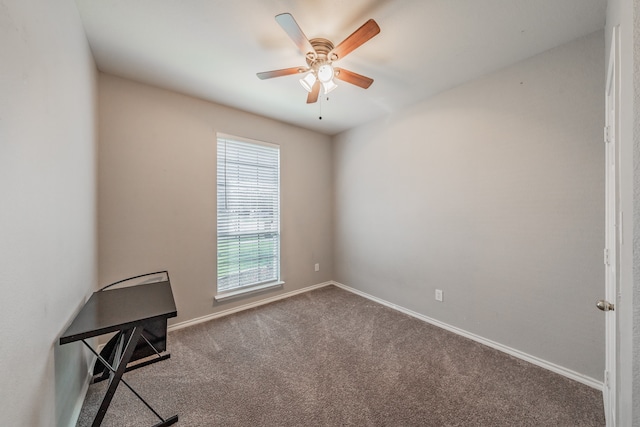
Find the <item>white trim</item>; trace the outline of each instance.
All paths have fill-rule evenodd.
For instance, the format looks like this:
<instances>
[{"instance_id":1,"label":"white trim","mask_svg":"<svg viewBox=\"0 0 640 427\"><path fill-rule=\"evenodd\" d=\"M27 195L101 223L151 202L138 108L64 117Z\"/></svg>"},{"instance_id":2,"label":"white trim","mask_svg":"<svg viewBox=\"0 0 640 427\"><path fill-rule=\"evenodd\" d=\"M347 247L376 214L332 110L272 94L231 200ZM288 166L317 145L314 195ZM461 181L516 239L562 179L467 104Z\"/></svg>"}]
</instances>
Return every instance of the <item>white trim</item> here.
<instances>
[{"instance_id":1,"label":"white trim","mask_svg":"<svg viewBox=\"0 0 640 427\"><path fill-rule=\"evenodd\" d=\"M604 296L607 301L614 303L616 310L620 307L618 293L620 276L619 265L621 246L623 242L623 229L622 212L620 202L620 136L619 117L620 113L619 102L620 98L619 87L619 25L613 26L610 44L605 95L605 211L605 244L606 258L605 267ZM617 347L617 321L619 310L605 312L605 360L603 398L606 426L616 426L617 377L616 373Z\"/></svg>"},{"instance_id":2,"label":"white trim","mask_svg":"<svg viewBox=\"0 0 640 427\"><path fill-rule=\"evenodd\" d=\"M76 427L88 390L93 376L92 373L93 359L90 364L91 369L87 371L83 386L79 395L82 397L77 399L73 409L69 418L68 427ZM95 356L92 355L92 358L95 359Z\"/></svg>"},{"instance_id":3,"label":"white trim","mask_svg":"<svg viewBox=\"0 0 640 427\"><path fill-rule=\"evenodd\" d=\"M392 303L337 282L333 281L332 284L340 288L358 295L383 305L456 334L470 339L482 344L533 364L601 391L603 390L603 383L592 378L579 373L520 351L450 325Z\"/></svg>"},{"instance_id":4,"label":"white trim","mask_svg":"<svg viewBox=\"0 0 640 427\"><path fill-rule=\"evenodd\" d=\"M253 139L224 133L220 132L216 132L216 139L230 140L234 141L247 143L280 149L280 145L275 143L258 140Z\"/></svg>"},{"instance_id":5,"label":"white trim","mask_svg":"<svg viewBox=\"0 0 640 427\"><path fill-rule=\"evenodd\" d=\"M236 307L210 314L204 316L170 325L167 331L172 331L177 330L194 325L242 311L256 307L307 292L334 284L331 280L320 284L313 285L300 289L288 292Z\"/></svg>"},{"instance_id":6,"label":"white trim","mask_svg":"<svg viewBox=\"0 0 640 427\"><path fill-rule=\"evenodd\" d=\"M250 294L268 290L274 288L283 286L285 282L281 281L271 282L259 285L252 286L232 291L223 292L218 294L214 296L214 300L219 302L222 301L236 298L241 296L245 296Z\"/></svg>"}]
</instances>

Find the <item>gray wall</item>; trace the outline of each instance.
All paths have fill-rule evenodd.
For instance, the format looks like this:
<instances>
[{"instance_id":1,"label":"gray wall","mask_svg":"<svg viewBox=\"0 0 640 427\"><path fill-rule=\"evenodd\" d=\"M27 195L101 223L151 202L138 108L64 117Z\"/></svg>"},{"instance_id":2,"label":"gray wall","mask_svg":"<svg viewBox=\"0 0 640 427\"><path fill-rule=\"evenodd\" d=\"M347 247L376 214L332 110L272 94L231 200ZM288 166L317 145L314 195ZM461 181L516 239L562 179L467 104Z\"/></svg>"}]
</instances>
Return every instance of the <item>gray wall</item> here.
<instances>
[{"instance_id":1,"label":"gray wall","mask_svg":"<svg viewBox=\"0 0 640 427\"><path fill-rule=\"evenodd\" d=\"M72 0L51 1L0 0L0 323L0 408L1 424L8 426L42 426L67 425L87 379L88 360L81 344L58 346L58 338L96 284L95 133L96 72L75 4Z\"/></svg>"},{"instance_id":2,"label":"gray wall","mask_svg":"<svg viewBox=\"0 0 640 427\"><path fill-rule=\"evenodd\" d=\"M99 284L104 285L129 276L164 269L169 269L179 315L173 323L189 320L286 292L328 281L333 278L331 228L331 142L329 137L237 110L101 73L99 77L99 257ZM213 303L216 287L216 131L281 144L281 273L286 285L281 289L222 303ZM320 263L320 272L314 272L314 263Z\"/></svg>"},{"instance_id":3,"label":"gray wall","mask_svg":"<svg viewBox=\"0 0 640 427\"><path fill-rule=\"evenodd\" d=\"M446 92L382 120L336 136L334 145L335 215L335 280L344 284L438 320L601 381L604 367L604 321L594 304L604 291L602 252L604 245L604 152L602 140L604 101L604 34L598 32L519 63L511 67ZM434 301L435 288L444 290L444 303Z\"/></svg>"}]
</instances>

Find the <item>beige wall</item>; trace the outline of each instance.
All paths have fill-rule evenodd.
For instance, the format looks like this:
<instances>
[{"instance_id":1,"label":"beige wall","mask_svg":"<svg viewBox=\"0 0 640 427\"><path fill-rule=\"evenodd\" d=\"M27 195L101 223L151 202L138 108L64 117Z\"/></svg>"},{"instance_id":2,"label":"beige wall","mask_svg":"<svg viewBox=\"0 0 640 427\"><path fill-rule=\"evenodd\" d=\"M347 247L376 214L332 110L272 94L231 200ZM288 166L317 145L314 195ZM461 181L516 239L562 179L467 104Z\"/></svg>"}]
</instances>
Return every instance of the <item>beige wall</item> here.
<instances>
[{"instance_id":1,"label":"beige wall","mask_svg":"<svg viewBox=\"0 0 640 427\"><path fill-rule=\"evenodd\" d=\"M604 154L602 135L604 120L604 35L600 31L441 94L380 121L348 131L334 138L335 212L335 280L408 309L599 381L604 377L604 320L593 304L604 292L603 248L604 244ZM434 289L444 290L444 302L435 302Z\"/></svg>"},{"instance_id":2,"label":"beige wall","mask_svg":"<svg viewBox=\"0 0 640 427\"><path fill-rule=\"evenodd\" d=\"M50 1L1 0L0 5L0 324L0 424L8 426L42 426L65 425L71 419L86 382L88 359L81 344L58 346L58 339L96 283L95 134L96 72L75 4L72 0Z\"/></svg>"},{"instance_id":3,"label":"beige wall","mask_svg":"<svg viewBox=\"0 0 640 427\"><path fill-rule=\"evenodd\" d=\"M333 279L331 228L331 146L330 137L219 105L101 73L99 85L99 283L104 285L133 275L165 269L169 270L179 314L173 323L189 320L258 300L327 281ZM281 275L286 285L281 289L221 303L214 303L216 283L216 131L279 144L281 149ZM320 263L320 272L314 272L314 263Z\"/></svg>"}]
</instances>

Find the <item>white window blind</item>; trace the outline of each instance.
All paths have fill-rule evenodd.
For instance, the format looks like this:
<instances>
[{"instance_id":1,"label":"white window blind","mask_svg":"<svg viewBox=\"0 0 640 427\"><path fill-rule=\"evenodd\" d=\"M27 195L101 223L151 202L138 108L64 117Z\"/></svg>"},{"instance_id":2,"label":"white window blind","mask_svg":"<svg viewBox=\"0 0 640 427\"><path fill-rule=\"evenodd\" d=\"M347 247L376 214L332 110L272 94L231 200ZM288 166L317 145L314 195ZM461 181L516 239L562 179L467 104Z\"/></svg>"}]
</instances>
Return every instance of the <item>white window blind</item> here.
<instances>
[{"instance_id":1,"label":"white window blind","mask_svg":"<svg viewBox=\"0 0 640 427\"><path fill-rule=\"evenodd\" d=\"M279 281L280 269L279 168L279 146L271 144L247 141L241 138L218 134L217 143L217 283L218 293L261 285L266 283Z\"/></svg>"}]
</instances>

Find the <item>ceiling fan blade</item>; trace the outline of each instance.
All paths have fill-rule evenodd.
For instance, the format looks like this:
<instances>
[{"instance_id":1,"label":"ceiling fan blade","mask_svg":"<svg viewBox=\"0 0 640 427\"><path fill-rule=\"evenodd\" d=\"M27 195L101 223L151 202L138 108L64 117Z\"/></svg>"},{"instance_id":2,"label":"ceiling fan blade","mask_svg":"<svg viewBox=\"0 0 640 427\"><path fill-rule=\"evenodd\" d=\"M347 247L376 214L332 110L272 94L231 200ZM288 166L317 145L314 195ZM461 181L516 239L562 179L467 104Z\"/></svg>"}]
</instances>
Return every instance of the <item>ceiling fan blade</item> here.
<instances>
[{"instance_id":1,"label":"ceiling fan blade","mask_svg":"<svg viewBox=\"0 0 640 427\"><path fill-rule=\"evenodd\" d=\"M317 102L320 90L320 85L321 87L320 81L317 80L314 84L312 88L312 91L308 93L307 102L308 104Z\"/></svg>"},{"instance_id":2,"label":"ceiling fan blade","mask_svg":"<svg viewBox=\"0 0 640 427\"><path fill-rule=\"evenodd\" d=\"M375 36L381 31L378 25L373 19L370 19L344 40L332 50L331 50L327 56L331 61L335 61L344 57L351 52Z\"/></svg>"},{"instance_id":3,"label":"ceiling fan blade","mask_svg":"<svg viewBox=\"0 0 640 427\"><path fill-rule=\"evenodd\" d=\"M370 78L342 68L335 68L335 78L360 87L366 89L372 84L374 80Z\"/></svg>"},{"instance_id":4,"label":"ceiling fan blade","mask_svg":"<svg viewBox=\"0 0 640 427\"><path fill-rule=\"evenodd\" d=\"M289 68L262 72L257 73L257 77L263 80L266 79L283 76L295 74L304 73L308 69L303 67L293 67Z\"/></svg>"},{"instance_id":5,"label":"ceiling fan blade","mask_svg":"<svg viewBox=\"0 0 640 427\"><path fill-rule=\"evenodd\" d=\"M315 55L315 50L291 14L287 13L283 13L275 16L275 18L278 23L294 42L302 54L306 56L309 52L313 52Z\"/></svg>"}]
</instances>

